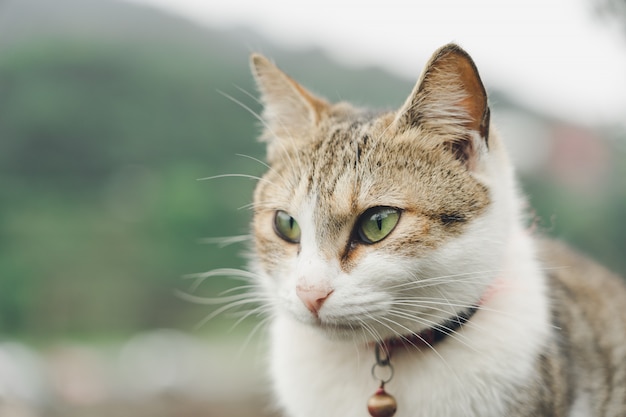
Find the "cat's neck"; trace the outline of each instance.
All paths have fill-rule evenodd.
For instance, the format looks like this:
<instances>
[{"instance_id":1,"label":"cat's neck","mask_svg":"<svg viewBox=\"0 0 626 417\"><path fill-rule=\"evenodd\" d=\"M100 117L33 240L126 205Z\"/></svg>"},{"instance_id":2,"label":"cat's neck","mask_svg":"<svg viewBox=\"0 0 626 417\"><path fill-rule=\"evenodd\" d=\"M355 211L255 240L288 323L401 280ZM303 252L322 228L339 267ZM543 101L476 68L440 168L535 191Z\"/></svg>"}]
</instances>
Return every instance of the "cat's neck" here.
<instances>
[{"instance_id":1,"label":"cat's neck","mask_svg":"<svg viewBox=\"0 0 626 417\"><path fill-rule=\"evenodd\" d=\"M378 343L377 349L381 349L389 356L400 349L427 348L431 348L458 330L469 321L475 314L479 310L481 302L479 300L476 305L468 308L452 316L443 322L420 332L398 337L392 337Z\"/></svg>"}]
</instances>

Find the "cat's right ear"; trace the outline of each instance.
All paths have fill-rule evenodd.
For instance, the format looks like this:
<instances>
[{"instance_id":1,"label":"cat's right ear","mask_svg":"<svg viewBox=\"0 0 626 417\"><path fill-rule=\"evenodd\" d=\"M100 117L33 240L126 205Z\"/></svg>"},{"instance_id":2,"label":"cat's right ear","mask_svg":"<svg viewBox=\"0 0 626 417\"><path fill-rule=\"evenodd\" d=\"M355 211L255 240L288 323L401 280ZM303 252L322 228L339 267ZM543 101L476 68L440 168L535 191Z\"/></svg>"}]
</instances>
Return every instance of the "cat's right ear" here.
<instances>
[{"instance_id":1,"label":"cat's right ear","mask_svg":"<svg viewBox=\"0 0 626 417\"><path fill-rule=\"evenodd\" d=\"M290 143L307 137L307 132L316 125L327 110L329 105L326 101L315 96L283 72L265 57L258 54L253 54L250 59L252 72L261 95L261 101L264 107L262 115L265 127L265 132L262 139L271 142L280 138L288 139Z\"/></svg>"},{"instance_id":2,"label":"cat's right ear","mask_svg":"<svg viewBox=\"0 0 626 417\"><path fill-rule=\"evenodd\" d=\"M490 113L486 92L474 63L469 54L455 44L449 44L435 51L413 91L398 114L395 122L399 129L419 128L443 139L441 143L470 168L475 167L481 153L487 150L489 145Z\"/></svg>"}]
</instances>

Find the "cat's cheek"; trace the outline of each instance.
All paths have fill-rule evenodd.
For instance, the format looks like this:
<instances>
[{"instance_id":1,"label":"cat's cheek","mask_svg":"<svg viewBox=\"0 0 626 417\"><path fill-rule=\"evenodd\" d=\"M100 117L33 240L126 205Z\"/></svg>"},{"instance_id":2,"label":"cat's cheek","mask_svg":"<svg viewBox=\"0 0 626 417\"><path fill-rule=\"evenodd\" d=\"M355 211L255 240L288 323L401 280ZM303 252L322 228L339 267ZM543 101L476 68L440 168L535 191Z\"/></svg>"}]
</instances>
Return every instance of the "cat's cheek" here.
<instances>
[{"instance_id":1,"label":"cat's cheek","mask_svg":"<svg viewBox=\"0 0 626 417\"><path fill-rule=\"evenodd\" d=\"M271 217L268 221L267 215L262 218L256 218L254 222L254 246L255 256L259 261L260 266L263 271L270 276L275 277L284 274L284 270L293 260L297 259L300 246L299 244L291 243L285 241L278 237L271 226Z\"/></svg>"}]
</instances>

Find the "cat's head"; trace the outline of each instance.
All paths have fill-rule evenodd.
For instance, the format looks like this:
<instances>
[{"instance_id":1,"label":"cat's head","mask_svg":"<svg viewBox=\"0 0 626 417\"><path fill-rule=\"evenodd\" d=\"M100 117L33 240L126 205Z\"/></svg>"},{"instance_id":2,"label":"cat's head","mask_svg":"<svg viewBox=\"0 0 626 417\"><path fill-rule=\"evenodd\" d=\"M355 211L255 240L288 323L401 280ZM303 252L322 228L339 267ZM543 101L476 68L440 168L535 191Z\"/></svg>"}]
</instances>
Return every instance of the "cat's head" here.
<instances>
[{"instance_id":1,"label":"cat's head","mask_svg":"<svg viewBox=\"0 0 626 417\"><path fill-rule=\"evenodd\" d=\"M332 104L308 91L259 54L252 57L252 67L264 106L264 139L267 143L270 168L257 185L254 198L255 269L278 314L283 314L320 329L331 337L358 338L367 341L422 331L476 304L503 266L500 261L511 223L516 215L511 169L495 131L490 125L487 96L475 66L468 54L456 45L447 45L434 54L405 104L396 112L373 112L361 110L344 103Z\"/></svg>"}]
</instances>

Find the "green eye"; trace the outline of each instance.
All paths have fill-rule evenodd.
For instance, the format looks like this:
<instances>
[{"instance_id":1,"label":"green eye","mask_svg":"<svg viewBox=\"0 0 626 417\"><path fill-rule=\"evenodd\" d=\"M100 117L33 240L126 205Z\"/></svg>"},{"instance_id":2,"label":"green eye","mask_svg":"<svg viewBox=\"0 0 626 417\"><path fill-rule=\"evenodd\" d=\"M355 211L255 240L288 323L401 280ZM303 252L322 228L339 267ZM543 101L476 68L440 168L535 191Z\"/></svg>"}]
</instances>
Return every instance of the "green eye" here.
<instances>
[{"instance_id":1,"label":"green eye","mask_svg":"<svg viewBox=\"0 0 626 417\"><path fill-rule=\"evenodd\" d=\"M275 215L274 222L274 228L277 235L286 241L292 243L299 243L301 234L300 228L298 224L292 216L283 211L277 211Z\"/></svg>"},{"instance_id":2,"label":"green eye","mask_svg":"<svg viewBox=\"0 0 626 417\"><path fill-rule=\"evenodd\" d=\"M390 207L374 207L369 209L360 217L357 230L359 238L364 242L370 244L378 242L385 238L393 231L399 220L400 216L400 210Z\"/></svg>"}]
</instances>

